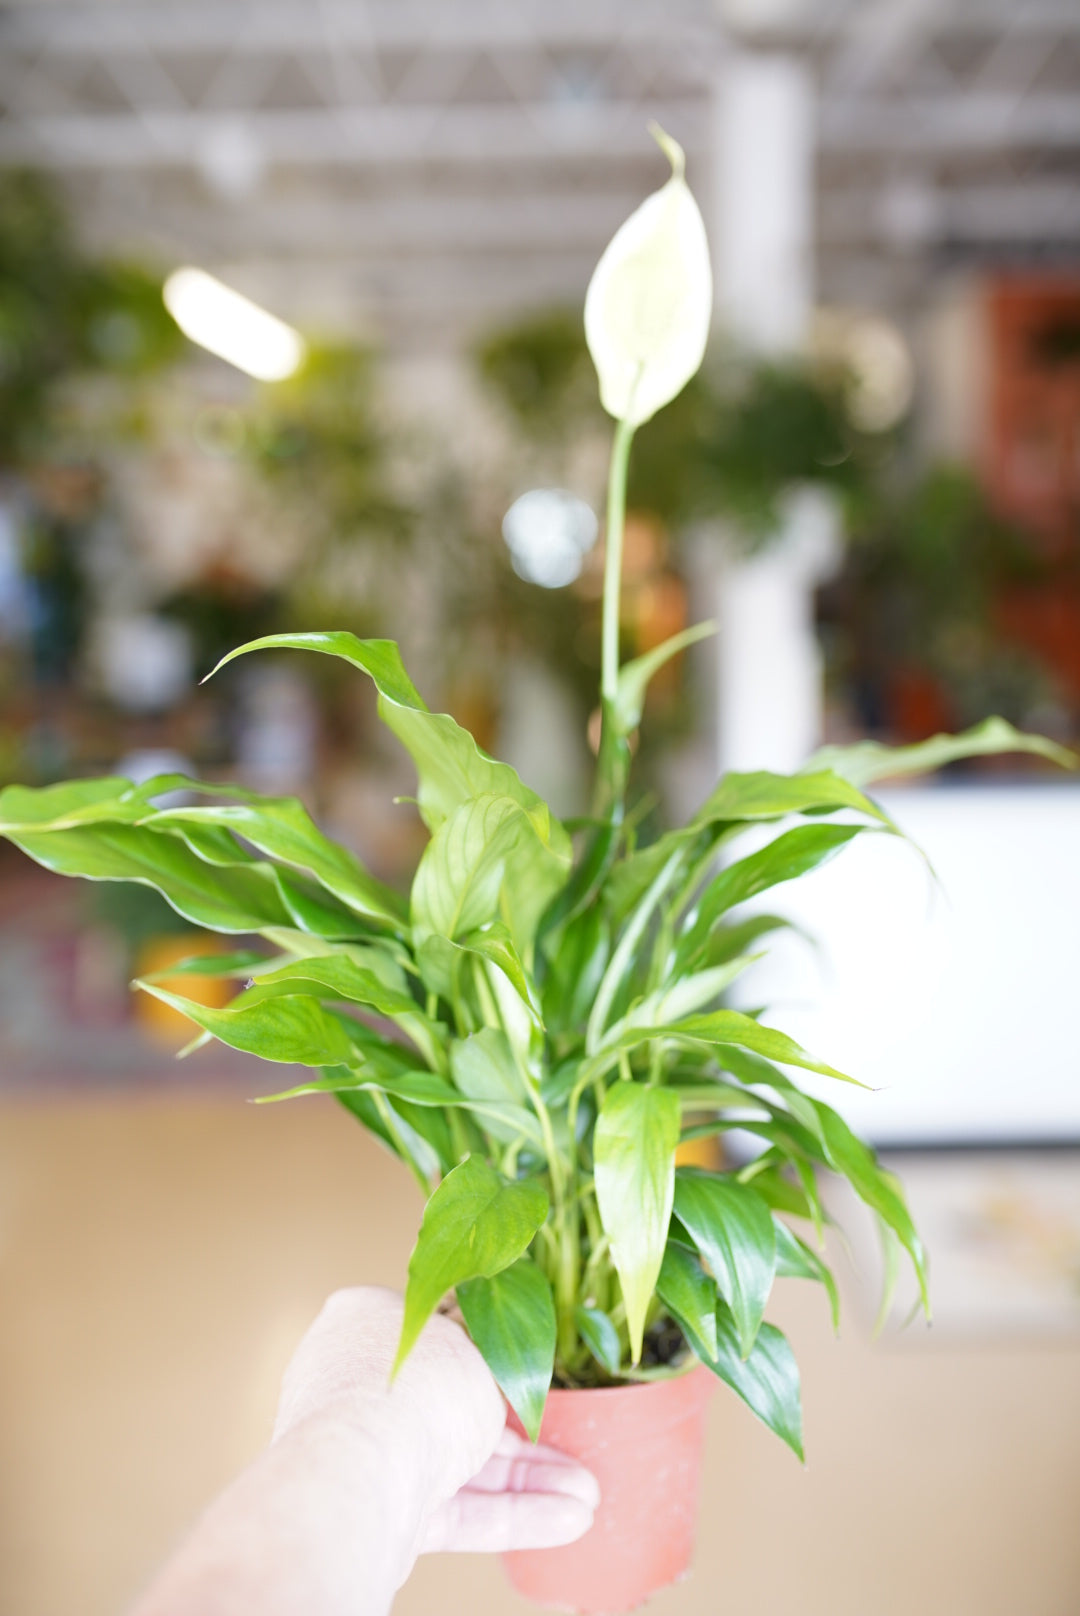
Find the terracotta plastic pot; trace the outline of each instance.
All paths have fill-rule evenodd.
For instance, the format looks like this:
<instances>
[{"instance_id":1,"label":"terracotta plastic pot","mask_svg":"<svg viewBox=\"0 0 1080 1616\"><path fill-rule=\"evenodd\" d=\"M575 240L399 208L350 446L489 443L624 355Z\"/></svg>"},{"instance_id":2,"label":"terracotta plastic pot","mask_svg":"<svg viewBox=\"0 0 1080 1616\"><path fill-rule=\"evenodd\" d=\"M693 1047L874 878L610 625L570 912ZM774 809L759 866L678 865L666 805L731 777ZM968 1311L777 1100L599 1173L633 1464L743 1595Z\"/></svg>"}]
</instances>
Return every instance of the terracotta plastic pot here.
<instances>
[{"instance_id":1,"label":"terracotta plastic pot","mask_svg":"<svg viewBox=\"0 0 1080 1616\"><path fill-rule=\"evenodd\" d=\"M539 1440L579 1459L597 1477L602 1499L591 1530L576 1543L557 1549L513 1552L502 1556L510 1581L519 1593L540 1606L580 1613L616 1613L631 1610L661 1588L687 1575L695 1542L706 1407L716 1379L699 1366L683 1376L641 1385L592 1390L553 1390L549 1395Z\"/></svg>"}]
</instances>

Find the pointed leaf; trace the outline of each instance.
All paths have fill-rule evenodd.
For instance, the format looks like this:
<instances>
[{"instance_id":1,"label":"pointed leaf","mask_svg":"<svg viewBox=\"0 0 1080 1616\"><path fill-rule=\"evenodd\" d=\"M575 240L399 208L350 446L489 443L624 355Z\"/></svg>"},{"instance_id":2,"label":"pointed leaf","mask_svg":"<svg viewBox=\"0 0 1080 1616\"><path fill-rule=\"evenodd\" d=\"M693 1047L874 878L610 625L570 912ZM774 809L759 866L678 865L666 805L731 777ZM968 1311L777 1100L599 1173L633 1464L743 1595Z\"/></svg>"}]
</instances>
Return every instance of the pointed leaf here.
<instances>
[{"instance_id":1,"label":"pointed leaf","mask_svg":"<svg viewBox=\"0 0 1080 1616\"><path fill-rule=\"evenodd\" d=\"M491 1277L479 1277L457 1284L457 1298L468 1332L532 1441L536 1442L553 1373L556 1342L556 1315L551 1286L541 1269L526 1256Z\"/></svg>"},{"instance_id":2,"label":"pointed leaf","mask_svg":"<svg viewBox=\"0 0 1080 1616\"><path fill-rule=\"evenodd\" d=\"M644 654L624 664L619 671L614 710L616 727L620 735L630 735L640 722L648 685L655 674L673 657L691 645L717 632L717 625L712 622L702 622L673 636Z\"/></svg>"},{"instance_id":3,"label":"pointed leaf","mask_svg":"<svg viewBox=\"0 0 1080 1616\"><path fill-rule=\"evenodd\" d=\"M895 1234L909 1254L918 1280L924 1309L929 1317L930 1310L926 1253L908 1210L901 1185L895 1175L880 1167L872 1150L854 1134L838 1114L822 1102L812 1101L821 1121L828 1164L838 1173L845 1177L857 1194Z\"/></svg>"},{"instance_id":4,"label":"pointed leaf","mask_svg":"<svg viewBox=\"0 0 1080 1616\"><path fill-rule=\"evenodd\" d=\"M633 1364L640 1362L646 1313L663 1257L674 1192L674 1154L678 1143L680 1111L677 1097L664 1089L620 1081L608 1091L595 1126L594 1164L597 1201L624 1299Z\"/></svg>"},{"instance_id":5,"label":"pointed leaf","mask_svg":"<svg viewBox=\"0 0 1080 1616\"><path fill-rule=\"evenodd\" d=\"M848 747L826 747L817 752L805 767L813 771L829 770L858 787L880 779L933 771L951 762L971 757L1022 752L1039 755L1067 769L1075 769L1080 761L1073 752L1041 736L1021 732L999 717L992 717L958 735L940 734L912 745L892 749L875 741L863 741Z\"/></svg>"},{"instance_id":6,"label":"pointed leaf","mask_svg":"<svg viewBox=\"0 0 1080 1616\"><path fill-rule=\"evenodd\" d=\"M595 1307L577 1306L574 1315L579 1335L596 1361L613 1377L619 1376L621 1364L621 1346L617 1329L607 1313Z\"/></svg>"},{"instance_id":7,"label":"pointed leaf","mask_svg":"<svg viewBox=\"0 0 1080 1616\"><path fill-rule=\"evenodd\" d=\"M709 1267L719 1291L733 1312L742 1358L748 1356L758 1332L774 1278L776 1266L776 1237L770 1209L754 1190L731 1177L705 1173L695 1169L681 1168L676 1175L674 1211Z\"/></svg>"},{"instance_id":8,"label":"pointed leaf","mask_svg":"<svg viewBox=\"0 0 1080 1616\"><path fill-rule=\"evenodd\" d=\"M669 1239L657 1283L657 1293L683 1331L690 1345L699 1356L715 1359L718 1349L716 1326L717 1290L715 1282L704 1270L696 1255L679 1242Z\"/></svg>"},{"instance_id":9,"label":"pointed leaf","mask_svg":"<svg viewBox=\"0 0 1080 1616\"><path fill-rule=\"evenodd\" d=\"M519 953L531 946L542 912L564 882L569 865L569 853L557 852L544 840L545 826L510 797L487 795L463 802L436 830L421 859L413 884L411 906L415 942L419 943L432 934L455 940L499 919L506 923Z\"/></svg>"},{"instance_id":10,"label":"pointed leaf","mask_svg":"<svg viewBox=\"0 0 1080 1616\"><path fill-rule=\"evenodd\" d=\"M308 996L278 997L247 1005L242 994L229 1008L217 1009L196 1003L143 979L134 985L172 1007L225 1044L268 1060L314 1066L349 1063L352 1047L340 1020L323 1008L316 999Z\"/></svg>"},{"instance_id":11,"label":"pointed leaf","mask_svg":"<svg viewBox=\"0 0 1080 1616\"><path fill-rule=\"evenodd\" d=\"M825 1288L829 1301L831 1317L834 1331L839 1329L840 1303L838 1288L832 1272L822 1258L779 1219L774 1219L777 1245L777 1276L802 1278L818 1282Z\"/></svg>"},{"instance_id":12,"label":"pointed leaf","mask_svg":"<svg viewBox=\"0 0 1080 1616\"><path fill-rule=\"evenodd\" d=\"M816 824L799 826L785 833L754 853L728 866L712 879L696 902L690 921L677 946L676 955L677 968L686 968L698 959L707 947L710 934L718 919L730 909L781 883L795 879L825 864L851 839L869 828L861 825Z\"/></svg>"},{"instance_id":13,"label":"pointed leaf","mask_svg":"<svg viewBox=\"0 0 1080 1616\"><path fill-rule=\"evenodd\" d=\"M289 920L270 867L254 864L230 870L215 869L196 856L180 839L126 824L100 823L59 830L9 833L9 839L42 866L61 874L96 880L125 880L155 888L178 913L195 923L223 933L242 934L257 931L268 925L287 925Z\"/></svg>"},{"instance_id":14,"label":"pointed leaf","mask_svg":"<svg viewBox=\"0 0 1080 1616\"><path fill-rule=\"evenodd\" d=\"M484 793L510 797L534 817L541 837L569 857L569 839L540 797L523 784L511 766L497 762L482 752L471 735L448 715L430 713L405 672L396 643L388 640L361 640L348 631L272 635L244 644L222 659L213 672L240 656L259 649L298 649L332 655L346 661L370 675L379 693L379 714L411 754L419 775L418 801L423 819L432 832L463 802Z\"/></svg>"},{"instance_id":15,"label":"pointed leaf","mask_svg":"<svg viewBox=\"0 0 1080 1616\"><path fill-rule=\"evenodd\" d=\"M457 1088L467 1098L499 1107L499 1113L487 1115L483 1125L493 1137L512 1142L523 1137L538 1150L543 1151L543 1138L536 1115L526 1107L527 1095L507 1037L501 1029L485 1028L463 1040L455 1040L450 1047L450 1069Z\"/></svg>"},{"instance_id":16,"label":"pointed leaf","mask_svg":"<svg viewBox=\"0 0 1080 1616\"><path fill-rule=\"evenodd\" d=\"M748 1359L739 1357L737 1329L729 1309L721 1301L717 1311L718 1350L714 1358L701 1358L703 1362L739 1396L762 1422L788 1445L800 1460L804 1460L800 1385L798 1368L786 1338L773 1325L763 1324Z\"/></svg>"},{"instance_id":17,"label":"pointed leaf","mask_svg":"<svg viewBox=\"0 0 1080 1616\"><path fill-rule=\"evenodd\" d=\"M756 1052L769 1059L797 1066L862 1087L856 1080L817 1060L792 1039L778 1030L765 1026L743 1013L731 1010L720 1010L686 1018L672 1024L651 1028L631 1028L622 1032L612 1029L597 1055L583 1065L583 1073L590 1081L609 1069L621 1049L628 1050L653 1039L667 1039L692 1046L698 1044L724 1049L731 1046Z\"/></svg>"},{"instance_id":18,"label":"pointed leaf","mask_svg":"<svg viewBox=\"0 0 1080 1616\"><path fill-rule=\"evenodd\" d=\"M309 875L356 913L400 927L406 917L406 904L397 894L370 875L352 854L323 834L297 798L266 798L231 787L207 787L191 781L190 790L240 797L241 801L157 810L151 823L183 826L186 830L216 826L240 836L264 854L284 862Z\"/></svg>"},{"instance_id":19,"label":"pointed leaf","mask_svg":"<svg viewBox=\"0 0 1080 1616\"><path fill-rule=\"evenodd\" d=\"M417 1242L409 1263L402 1331L394 1366L395 1373L407 1357L428 1318L447 1291L472 1278L494 1276L524 1254L548 1212L548 1197L536 1181L505 1182L488 1164L471 1155L446 1176L426 1205Z\"/></svg>"}]
</instances>

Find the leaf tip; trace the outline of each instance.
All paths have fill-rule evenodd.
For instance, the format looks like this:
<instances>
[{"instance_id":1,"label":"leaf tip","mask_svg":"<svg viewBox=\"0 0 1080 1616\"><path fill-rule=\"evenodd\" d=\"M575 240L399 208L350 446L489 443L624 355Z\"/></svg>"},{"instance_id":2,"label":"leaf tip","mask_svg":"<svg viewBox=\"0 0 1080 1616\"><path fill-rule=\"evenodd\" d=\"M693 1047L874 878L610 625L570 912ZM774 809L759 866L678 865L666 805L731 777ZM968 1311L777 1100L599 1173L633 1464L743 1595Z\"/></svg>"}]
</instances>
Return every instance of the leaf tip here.
<instances>
[{"instance_id":1,"label":"leaf tip","mask_svg":"<svg viewBox=\"0 0 1080 1616\"><path fill-rule=\"evenodd\" d=\"M672 166L673 178L680 180L685 178L685 154L681 145L663 129L656 120L649 120L647 127L648 131Z\"/></svg>"}]
</instances>

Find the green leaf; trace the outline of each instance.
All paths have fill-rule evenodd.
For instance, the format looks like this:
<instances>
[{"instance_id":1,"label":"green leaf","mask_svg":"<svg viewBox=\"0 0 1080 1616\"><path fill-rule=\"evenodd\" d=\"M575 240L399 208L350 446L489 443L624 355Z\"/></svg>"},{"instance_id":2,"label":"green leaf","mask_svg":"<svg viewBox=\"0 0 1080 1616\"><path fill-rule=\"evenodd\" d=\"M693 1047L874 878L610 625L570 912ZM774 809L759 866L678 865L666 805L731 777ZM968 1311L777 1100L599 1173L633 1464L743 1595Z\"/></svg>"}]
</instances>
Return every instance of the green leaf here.
<instances>
[{"instance_id":1,"label":"green leaf","mask_svg":"<svg viewBox=\"0 0 1080 1616\"><path fill-rule=\"evenodd\" d=\"M1073 752L1044 737L1020 732L1000 717L992 717L958 735L940 734L909 746L891 748L874 741L863 741L848 747L827 747L819 750L805 767L813 771L828 770L857 786L869 784L879 779L932 771L954 761L977 756L1022 752L1039 755L1067 769L1075 769L1080 761Z\"/></svg>"},{"instance_id":2,"label":"green leaf","mask_svg":"<svg viewBox=\"0 0 1080 1616\"><path fill-rule=\"evenodd\" d=\"M674 1192L674 1154L678 1143L680 1112L677 1096L663 1089L622 1082L609 1089L595 1126L594 1145L595 1189L602 1222L610 1241L612 1260L619 1277L624 1300L633 1364L640 1362L646 1314L663 1257Z\"/></svg>"},{"instance_id":3,"label":"green leaf","mask_svg":"<svg viewBox=\"0 0 1080 1616\"><path fill-rule=\"evenodd\" d=\"M825 1288L829 1301L831 1317L834 1331L839 1330L840 1304L839 1293L834 1276L822 1258L779 1219L774 1219L777 1248L776 1276L802 1278L818 1282Z\"/></svg>"},{"instance_id":4,"label":"green leaf","mask_svg":"<svg viewBox=\"0 0 1080 1616\"><path fill-rule=\"evenodd\" d=\"M732 1389L764 1424L787 1444L802 1462L804 1458L799 1372L788 1342L781 1332L772 1325L763 1323L748 1359L740 1357L736 1326L730 1310L721 1302L716 1317L718 1341L716 1357L703 1357L701 1361Z\"/></svg>"},{"instance_id":5,"label":"green leaf","mask_svg":"<svg viewBox=\"0 0 1080 1616\"><path fill-rule=\"evenodd\" d=\"M479 1277L457 1284L457 1298L468 1332L532 1441L537 1441L553 1370L556 1344L556 1315L551 1286L540 1267L525 1256L491 1277Z\"/></svg>"},{"instance_id":6,"label":"green leaf","mask_svg":"<svg viewBox=\"0 0 1080 1616\"><path fill-rule=\"evenodd\" d=\"M39 864L58 873L95 880L121 880L155 888L177 912L194 923L224 933L241 934L290 923L270 867L253 863L229 871L212 867L194 854L181 839L125 824L98 823L63 829L8 834L10 840Z\"/></svg>"},{"instance_id":7,"label":"green leaf","mask_svg":"<svg viewBox=\"0 0 1080 1616\"><path fill-rule=\"evenodd\" d=\"M244 998L249 1005L281 994L312 993L319 997L362 1005L390 1019L408 1035L431 1064L439 1065L444 1032L442 1026L429 1018L409 995L387 987L384 981L343 951L294 959L272 970L260 973Z\"/></svg>"},{"instance_id":8,"label":"green leaf","mask_svg":"<svg viewBox=\"0 0 1080 1616\"><path fill-rule=\"evenodd\" d=\"M222 1010L198 1004L146 980L138 980L134 985L175 1009L223 1043L267 1060L313 1066L348 1064L353 1050L341 1021L308 996L275 997L248 1004L243 994Z\"/></svg>"},{"instance_id":9,"label":"green leaf","mask_svg":"<svg viewBox=\"0 0 1080 1616\"><path fill-rule=\"evenodd\" d=\"M402 1331L394 1366L395 1373L407 1357L428 1318L447 1291L472 1278L492 1278L524 1254L548 1212L548 1197L536 1181L505 1182L488 1164L471 1155L447 1175L426 1204L417 1242L409 1262Z\"/></svg>"},{"instance_id":10,"label":"green leaf","mask_svg":"<svg viewBox=\"0 0 1080 1616\"><path fill-rule=\"evenodd\" d=\"M688 927L678 942L676 954L677 968L685 968L695 961L707 945L712 928L725 912L776 885L795 879L824 864L855 836L868 829L860 825L815 824L799 826L781 835L761 849L723 869L706 887L695 904Z\"/></svg>"},{"instance_id":11,"label":"green leaf","mask_svg":"<svg viewBox=\"0 0 1080 1616\"><path fill-rule=\"evenodd\" d=\"M364 921L329 893L276 865L273 870L277 887L288 915L288 924L313 937L329 942L349 942L362 938L366 932Z\"/></svg>"},{"instance_id":12,"label":"green leaf","mask_svg":"<svg viewBox=\"0 0 1080 1616\"><path fill-rule=\"evenodd\" d=\"M675 978L672 982L641 1000L605 1034L604 1043L626 1031L637 1028L651 1028L669 1026L714 1001L741 972L759 956L746 956L712 969Z\"/></svg>"},{"instance_id":13,"label":"green leaf","mask_svg":"<svg viewBox=\"0 0 1080 1616\"><path fill-rule=\"evenodd\" d=\"M450 1050L451 1074L460 1093L470 1099L499 1107L499 1112L484 1119L484 1126L491 1135L506 1142L513 1142L524 1137L537 1151L543 1151L543 1137L535 1113L525 1108L526 1092L507 1037L501 1029L485 1028L463 1040L451 1042Z\"/></svg>"},{"instance_id":14,"label":"green leaf","mask_svg":"<svg viewBox=\"0 0 1080 1616\"><path fill-rule=\"evenodd\" d=\"M406 905L400 896L370 875L350 852L323 835L297 798L266 798L232 787L210 787L191 781L189 790L240 798L235 802L160 809L149 822L158 825L178 825L190 830L216 826L241 837L263 853L308 874L354 912L400 928L406 919Z\"/></svg>"},{"instance_id":15,"label":"green leaf","mask_svg":"<svg viewBox=\"0 0 1080 1616\"><path fill-rule=\"evenodd\" d=\"M716 1326L717 1292L715 1281L706 1273L696 1255L679 1242L668 1239L656 1287L658 1295L682 1329L691 1347L702 1357L715 1359L718 1349Z\"/></svg>"},{"instance_id":16,"label":"green leaf","mask_svg":"<svg viewBox=\"0 0 1080 1616\"><path fill-rule=\"evenodd\" d=\"M929 1317L930 1311L926 1254L908 1210L901 1185L894 1175L880 1167L871 1148L856 1137L838 1114L822 1102L812 1101L821 1121L827 1162L838 1173L846 1178L856 1193L896 1235L911 1259L918 1280L923 1307Z\"/></svg>"},{"instance_id":17,"label":"green leaf","mask_svg":"<svg viewBox=\"0 0 1080 1616\"><path fill-rule=\"evenodd\" d=\"M574 1318L580 1337L596 1361L613 1377L619 1376L621 1364L621 1346L617 1329L607 1313L598 1308L578 1305L575 1309Z\"/></svg>"},{"instance_id":18,"label":"green leaf","mask_svg":"<svg viewBox=\"0 0 1080 1616\"><path fill-rule=\"evenodd\" d=\"M440 935L453 941L499 919L507 925L519 954L530 948L542 913L564 881L569 865L569 851L558 852L544 839L548 826L507 796L484 795L461 803L437 829L421 858L413 883L411 905L414 939L419 945L430 934Z\"/></svg>"},{"instance_id":19,"label":"green leaf","mask_svg":"<svg viewBox=\"0 0 1080 1616\"><path fill-rule=\"evenodd\" d=\"M0 833L5 836L25 830L65 828L98 820L118 818L124 811L117 806L134 789L131 781L119 776L64 782L40 788L10 785L0 791ZM145 811L140 805L133 813Z\"/></svg>"},{"instance_id":20,"label":"green leaf","mask_svg":"<svg viewBox=\"0 0 1080 1616\"><path fill-rule=\"evenodd\" d=\"M377 1089L395 1099L422 1106L453 1106L465 1103L446 1080L429 1071L402 1063L395 1074L371 1065L357 1069L337 1068L334 1074L317 1077L283 1091L256 1097L255 1104L269 1104L320 1093L340 1094L352 1090Z\"/></svg>"},{"instance_id":21,"label":"green leaf","mask_svg":"<svg viewBox=\"0 0 1080 1616\"><path fill-rule=\"evenodd\" d=\"M886 824L892 824L886 813L848 780L826 768L809 766L802 772L790 776L764 771L726 774L690 822L688 829L698 829L719 823L773 820L795 813L827 813L850 808Z\"/></svg>"},{"instance_id":22,"label":"green leaf","mask_svg":"<svg viewBox=\"0 0 1080 1616\"><path fill-rule=\"evenodd\" d=\"M420 812L432 832L465 800L482 795L509 796L534 817L541 838L569 859L569 839L540 797L525 786L510 766L493 760L479 748L473 737L448 715L430 713L405 672L396 643L388 640L361 640L349 632L276 634L246 643L221 660L214 672L235 658L260 649L298 649L339 657L370 675L379 693L379 715L410 753L418 770Z\"/></svg>"},{"instance_id":23,"label":"green leaf","mask_svg":"<svg viewBox=\"0 0 1080 1616\"><path fill-rule=\"evenodd\" d=\"M673 657L691 645L717 632L717 625L712 622L702 622L673 636L644 654L624 664L620 669L614 707L615 724L618 733L623 736L629 735L640 723L647 687L654 675Z\"/></svg>"},{"instance_id":24,"label":"green leaf","mask_svg":"<svg viewBox=\"0 0 1080 1616\"><path fill-rule=\"evenodd\" d=\"M531 976L526 971L508 928L502 921L493 921L456 942L435 934L423 939L416 949L416 960L425 986L431 991L450 1000L456 999L460 991L461 973L470 957L496 966L508 979L536 1022L540 1022L540 1010Z\"/></svg>"},{"instance_id":25,"label":"green leaf","mask_svg":"<svg viewBox=\"0 0 1080 1616\"><path fill-rule=\"evenodd\" d=\"M701 963L709 967L719 965L747 953L754 942L763 936L779 930L793 931L807 939L807 934L789 920L773 914L755 914L731 924L714 926L701 951Z\"/></svg>"},{"instance_id":26,"label":"green leaf","mask_svg":"<svg viewBox=\"0 0 1080 1616\"><path fill-rule=\"evenodd\" d=\"M732 1310L743 1359L749 1354L758 1333L776 1270L776 1237L770 1209L756 1192L733 1177L710 1174L696 1169L680 1168L675 1177L674 1212L708 1265L720 1293Z\"/></svg>"},{"instance_id":27,"label":"green leaf","mask_svg":"<svg viewBox=\"0 0 1080 1616\"><path fill-rule=\"evenodd\" d=\"M587 1019L610 957L610 928L601 905L597 904L568 923L559 934L552 954L548 954L548 969L542 990L544 1020L551 1032L560 1032L574 1028Z\"/></svg>"},{"instance_id":28,"label":"green leaf","mask_svg":"<svg viewBox=\"0 0 1080 1616\"><path fill-rule=\"evenodd\" d=\"M241 951L227 953L213 953L190 956L180 960L160 971L147 974L143 980L150 982L169 980L177 976L217 977L247 979L256 970L272 963L266 955L251 951Z\"/></svg>"},{"instance_id":29,"label":"green leaf","mask_svg":"<svg viewBox=\"0 0 1080 1616\"><path fill-rule=\"evenodd\" d=\"M411 1106L407 1102L392 1103L386 1095L371 1089L353 1089L335 1092L336 1100L352 1114L397 1157L408 1165L427 1192L432 1177L446 1169L455 1159L445 1114L441 1110Z\"/></svg>"},{"instance_id":30,"label":"green leaf","mask_svg":"<svg viewBox=\"0 0 1080 1616\"><path fill-rule=\"evenodd\" d=\"M613 1028L605 1038L597 1055L583 1064L582 1073L587 1082L602 1074L612 1065L620 1050L628 1050L653 1039L667 1039L692 1046L698 1044L721 1048L732 1046L758 1053L769 1059L793 1065L863 1087L856 1080L817 1060L783 1032L761 1024L751 1017L732 1010L718 1010L654 1028L631 1028L622 1032Z\"/></svg>"}]
</instances>

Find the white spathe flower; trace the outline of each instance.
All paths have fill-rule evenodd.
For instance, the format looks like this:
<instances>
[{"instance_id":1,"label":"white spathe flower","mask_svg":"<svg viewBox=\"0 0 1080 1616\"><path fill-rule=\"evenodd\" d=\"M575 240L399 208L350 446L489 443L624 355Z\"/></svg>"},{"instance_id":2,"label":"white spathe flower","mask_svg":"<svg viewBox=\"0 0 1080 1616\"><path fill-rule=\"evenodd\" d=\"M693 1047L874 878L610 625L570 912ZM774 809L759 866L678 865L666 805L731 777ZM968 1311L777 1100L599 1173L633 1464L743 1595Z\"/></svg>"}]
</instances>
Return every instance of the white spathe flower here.
<instances>
[{"instance_id":1,"label":"white spathe flower","mask_svg":"<svg viewBox=\"0 0 1080 1616\"><path fill-rule=\"evenodd\" d=\"M598 374L602 405L614 417L637 427L677 396L701 365L709 332L712 302L712 280L706 232L701 213L684 179L685 158L681 147L655 124L649 127L673 167L672 179L650 197L621 226L600 259L589 286L585 304L585 337Z\"/></svg>"}]
</instances>

